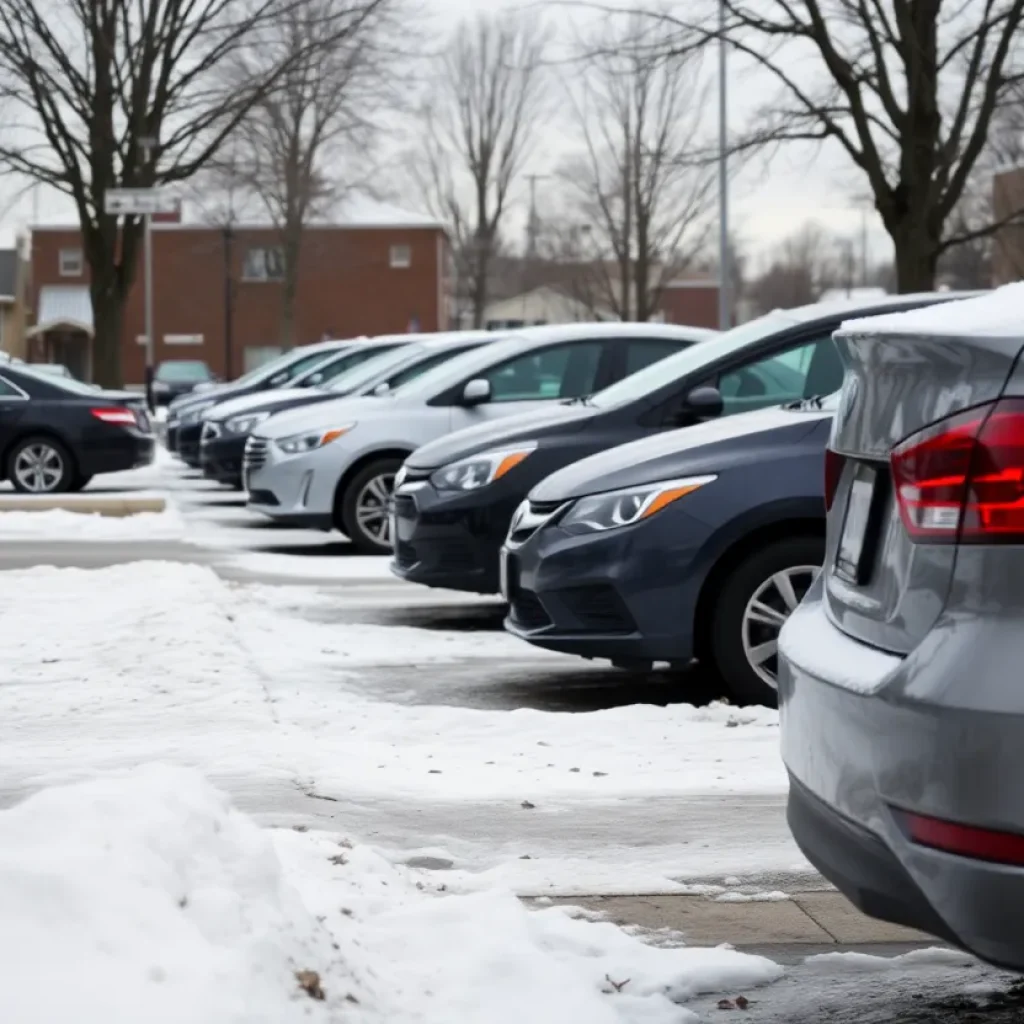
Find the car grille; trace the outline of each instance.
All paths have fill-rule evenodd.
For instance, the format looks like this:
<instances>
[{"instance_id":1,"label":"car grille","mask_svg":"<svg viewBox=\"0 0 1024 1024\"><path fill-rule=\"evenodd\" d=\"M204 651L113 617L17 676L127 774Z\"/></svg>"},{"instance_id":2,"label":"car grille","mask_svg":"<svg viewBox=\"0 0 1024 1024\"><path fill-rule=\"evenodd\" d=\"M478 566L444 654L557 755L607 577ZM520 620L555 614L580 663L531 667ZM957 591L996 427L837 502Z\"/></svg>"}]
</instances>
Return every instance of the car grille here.
<instances>
[{"instance_id":1,"label":"car grille","mask_svg":"<svg viewBox=\"0 0 1024 1024\"><path fill-rule=\"evenodd\" d=\"M515 623L525 629L532 630L543 628L551 624L551 620L540 601L535 594L529 591L521 590L514 594L510 607L511 617Z\"/></svg>"},{"instance_id":2,"label":"car grille","mask_svg":"<svg viewBox=\"0 0 1024 1024\"><path fill-rule=\"evenodd\" d=\"M417 509L414 497L409 494L399 493L394 495L394 506L396 515L402 518L415 518L417 513Z\"/></svg>"},{"instance_id":3,"label":"car grille","mask_svg":"<svg viewBox=\"0 0 1024 1024\"><path fill-rule=\"evenodd\" d=\"M597 585L568 588L557 590L551 595L563 603L566 609L585 629L610 633L632 633L636 628L632 618L615 589L606 583Z\"/></svg>"},{"instance_id":4,"label":"car grille","mask_svg":"<svg viewBox=\"0 0 1024 1024\"><path fill-rule=\"evenodd\" d=\"M201 437L201 441L208 441L216 438L220 436L222 432L220 424L210 421L204 422Z\"/></svg>"},{"instance_id":5,"label":"car grille","mask_svg":"<svg viewBox=\"0 0 1024 1024\"><path fill-rule=\"evenodd\" d=\"M262 438L250 435L246 441L243 464L246 470L258 469L266 463L270 441L266 438Z\"/></svg>"}]
</instances>

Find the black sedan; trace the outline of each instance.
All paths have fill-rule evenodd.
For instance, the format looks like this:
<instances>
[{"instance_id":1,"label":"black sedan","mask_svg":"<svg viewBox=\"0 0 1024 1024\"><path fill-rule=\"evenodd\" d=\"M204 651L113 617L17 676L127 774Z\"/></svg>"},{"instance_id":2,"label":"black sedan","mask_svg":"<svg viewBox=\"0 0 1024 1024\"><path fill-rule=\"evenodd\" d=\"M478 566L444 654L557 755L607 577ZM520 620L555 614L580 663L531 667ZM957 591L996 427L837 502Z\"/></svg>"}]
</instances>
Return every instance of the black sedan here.
<instances>
[{"instance_id":1,"label":"black sedan","mask_svg":"<svg viewBox=\"0 0 1024 1024\"><path fill-rule=\"evenodd\" d=\"M495 594L499 588L498 554L514 512L530 490L550 474L578 460L634 440L654 437L667 429L695 424L720 410L727 415L774 406L811 395L827 395L840 388L843 370L831 334L850 316L920 306L955 297L951 292L920 296L894 296L883 301L806 307L770 314L663 359L584 400L535 413L481 424L424 445L408 458L396 482L393 531L396 542L392 571L403 579L429 586Z\"/></svg>"},{"instance_id":2,"label":"black sedan","mask_svg":"<svg viewBox=\"0 0 1024 1024\"><path fill-rule=\"evenodd\" d=\"M7 479L18 492L48 494L82 490L95 475L127 470L153 462L156 444L143 397L136 393L98 390L90 385L33 371L29 366L0 365L0 479Z\"/></svg>"},{"instance_id":3,"label":"black sedan","mask_svg":"<svg viewBox=\"0 0 1024 1024\"><path fill-rule=\"evenodd\" d=\"M665 661L681 669L696 657L721 678L731 698L740 702L774 702L778 632L812 582L823 557L825 453L835 402L832 398L750 413L627 444L573 464L543 481L516 512L502 555L502 588L511 607L505 628L539 647L639 668Z\"/></svg>"}]
</instances>

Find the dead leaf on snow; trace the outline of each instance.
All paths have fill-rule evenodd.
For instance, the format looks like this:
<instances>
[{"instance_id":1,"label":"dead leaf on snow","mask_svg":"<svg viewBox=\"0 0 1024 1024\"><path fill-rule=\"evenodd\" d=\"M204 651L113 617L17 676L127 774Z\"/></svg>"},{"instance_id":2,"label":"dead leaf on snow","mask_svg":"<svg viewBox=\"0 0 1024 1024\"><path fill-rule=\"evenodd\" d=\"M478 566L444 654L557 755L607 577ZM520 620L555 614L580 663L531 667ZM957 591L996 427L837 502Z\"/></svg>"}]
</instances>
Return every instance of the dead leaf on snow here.
<instances>
[{"instance_id":1,"label":"dead leaf on snow","mask_svg":"<svg viewBox=\"0 0 1024 1024\"><path fill-rule=\"evenodd\" d=\"M325 993L322 987L319 974L315 971L305 970L295 972L296 979L301 989L309 996L313 999L320 1001L325 1000Z\"/></svg>"}]
</instances>

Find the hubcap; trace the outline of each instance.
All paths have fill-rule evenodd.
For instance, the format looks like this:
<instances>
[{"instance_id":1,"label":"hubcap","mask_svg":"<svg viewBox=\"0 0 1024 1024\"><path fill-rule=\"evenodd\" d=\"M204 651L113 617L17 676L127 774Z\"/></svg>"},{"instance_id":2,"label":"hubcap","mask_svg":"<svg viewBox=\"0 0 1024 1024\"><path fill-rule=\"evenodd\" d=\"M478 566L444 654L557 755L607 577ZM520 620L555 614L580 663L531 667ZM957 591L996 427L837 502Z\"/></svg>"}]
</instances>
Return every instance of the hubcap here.
<instances>
[{"instance_id":1,"label":"hubcap","mask_svg":"<svg viewBox=\"0 0 1024 1024\"><path fill-rule=\"evenodd\" d=\"M821 566L797 566L778 571L759 586L745 607L742 625L742 638L744 653L750 665L761 680L773 688L777 685L778 636L784 623L796 608L819 572Z\"/></svg>"},{"instance_id":2,"label":"hubcap","mask_svg":"<svg viewBox=\"0 0 1024 1024\"><path fill-rule=\"evenodd\" d=\"M390 548L391 544L388 505L393 489L395 473L384 473L370 479L358 494L355 507L357 524L367 538L382 548Z\"/></svg>"},{"instance_id":3,"label":"hubcap","mask_svg":"<svg viewBox=\"0 0 1024 1024\"><path fill-rule=\"evenodd\" d=\"M27 491L42 493L52 491L59 483L63 475L64 467L62 458L58 451L49 445L41 442L37 442L23 448L15 458L14 469L14 477Z\"/></svg>"}]
</instances>

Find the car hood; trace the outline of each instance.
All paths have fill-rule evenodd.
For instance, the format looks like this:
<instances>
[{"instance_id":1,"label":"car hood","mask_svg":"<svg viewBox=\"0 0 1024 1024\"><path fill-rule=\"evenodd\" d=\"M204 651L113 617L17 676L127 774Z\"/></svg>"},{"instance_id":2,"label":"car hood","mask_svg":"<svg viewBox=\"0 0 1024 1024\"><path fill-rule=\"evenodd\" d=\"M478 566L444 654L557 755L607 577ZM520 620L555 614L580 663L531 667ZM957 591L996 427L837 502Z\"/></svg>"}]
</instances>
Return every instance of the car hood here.
<instances>
[{"instance_id":1,"label":"car hood","mask_svg":"<svg viewBox=\"0 0 1024 1024\"><path fill-rule=\"evenodd\" d=\"M800 440L823 419L831 418L833 411L810 412L774 407L768 409L726 417L640 439L581 460L552 474L534 488L528 497L539 502L564 501L586 495L686 476L721 471L725 460L733 467L739 459L755 463L761 459L764 446L774 449L781 443Z\"/></svg>"},{"instance_id":2,"label":"car hood","mask_svg":"<svg viewBox=\"0 0 1024 1024\"><path fill-rule=\"evenodd\" d=\"M426 444L414 452L407 461L410 466L422 470L433 469L496 447L532 439L537 434L591 417L599 411L593 407L557 404L552 407L490 421L462 429Z\"/></svg>"},{"instance_id":3,"label":"car hood","mask_svg":"<svg viewBox=\"0 0 1024 1024\"><path fill-rule=\"evenodd\" d=\"M345 397L281 412L256 428L256 435L273 439L287 437L306 430L328 429L349 423L397 415L399 407L396 400L385 397Z\"/></svg>"},{"instance_id":4,"label":"car hood","mask_svg":"<svg viewBox=\"0 0 1024 1024\"><path fill-rule=\"evenodd\" d=\"M210 408L203 418L224 422L234 416L249 412L269 410L276 406L293 402L298 399L307 398L312 394L316 394L315 389L289 388L287 389L277 389L245 395L225 400Z\"/></svg>"}]
</instances>

